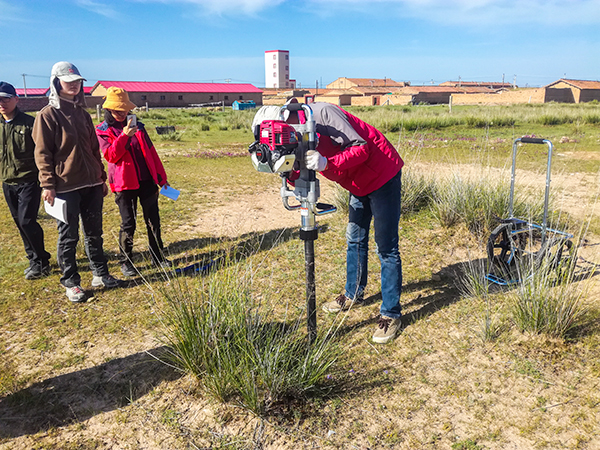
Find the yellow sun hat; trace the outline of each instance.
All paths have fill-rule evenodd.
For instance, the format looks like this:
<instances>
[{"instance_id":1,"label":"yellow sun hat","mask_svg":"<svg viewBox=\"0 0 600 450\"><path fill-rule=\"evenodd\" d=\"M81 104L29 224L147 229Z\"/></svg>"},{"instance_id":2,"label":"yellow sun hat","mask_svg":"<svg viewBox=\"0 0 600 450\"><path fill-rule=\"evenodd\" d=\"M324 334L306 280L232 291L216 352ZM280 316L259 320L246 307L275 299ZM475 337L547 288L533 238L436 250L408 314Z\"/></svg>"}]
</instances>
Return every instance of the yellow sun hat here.
<instances>
[{"instance_id":1,"label":"yellow sun hat","mask_svg":"<svg viewBox=\"0 0 600 450\"><path fill-rule=\"evenodd\" d=\"M128 93L123 89L112 86L107 89L107 95L104 97L105 101L102 107L107 110L123 111L128 112L136 108L136 105L132 103L129 99Z\"/></svg>"}]
</instances>

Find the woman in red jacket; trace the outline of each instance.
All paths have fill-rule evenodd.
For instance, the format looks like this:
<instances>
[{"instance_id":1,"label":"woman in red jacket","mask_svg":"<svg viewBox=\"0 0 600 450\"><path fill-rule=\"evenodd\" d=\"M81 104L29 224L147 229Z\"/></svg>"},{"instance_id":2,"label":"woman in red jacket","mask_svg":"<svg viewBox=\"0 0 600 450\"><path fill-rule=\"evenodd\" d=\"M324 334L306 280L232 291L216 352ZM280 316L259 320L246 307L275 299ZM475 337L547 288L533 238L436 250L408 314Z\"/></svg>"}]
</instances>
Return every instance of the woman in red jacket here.
<instances>
[{"instance_id":1,"label":"woman in red jacket","mask_svg":"<svg viewBox=\"0 0 600 450\"><path fill-rule=\"evenodd\" d=\"M154 264L163 268L171 267L172 263L164 257L161 235L158 201L158 186L168 185L167 178L163 165L142 123L133 124L133 119L127 121L127 114L137 106L129 100L128 94L123 88L109 87L103 106L106 120L96 127L101 150L108 163L108 176L110 188L115 194L115 201L119 208L121 219L119 238L121 270L125 276L135 276L137 272L133 265L133 240L136 227L137 204L139 199L147 229L151 256Z\"/></svg>"}]
</instances>

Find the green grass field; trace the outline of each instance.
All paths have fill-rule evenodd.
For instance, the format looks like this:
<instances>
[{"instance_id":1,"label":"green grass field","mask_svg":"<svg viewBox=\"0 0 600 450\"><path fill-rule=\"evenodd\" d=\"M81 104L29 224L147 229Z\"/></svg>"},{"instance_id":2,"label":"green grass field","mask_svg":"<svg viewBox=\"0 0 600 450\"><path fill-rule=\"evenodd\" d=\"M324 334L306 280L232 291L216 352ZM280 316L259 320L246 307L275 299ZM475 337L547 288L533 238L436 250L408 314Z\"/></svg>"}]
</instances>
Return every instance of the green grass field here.
<instances>
[{"instance_id":1,"label":"green grass field","mask_svg":"<svg viewBox=\"0 0 600 450\"><path fill-rule=\"evenodd\" d=\"M0 449L192 449L319 448L468 449L543 448L594 449L600 447L600 339L598 290L595 286L599 222L593 207L598 192L597 177L600 161L600 105L551 105L504 107L454 107L450 115L447 106L348 108L353 113L383 130L407 162L404 172L440 183L453 175L494 174L509 167L513 139L524 134L551 139L555 145L554 171L579 189L569 208L567 224L576 235L584 228L581 275L572 285L581 289L584 312L577 326L561 337L521 330L513 316L513 290L492 289L487 296L466 295L460 279L483 259L486 234L474 234L463 220L443 225L434 209L422 203L401 217L400 231L404 278L402 299L403 331L391 344L379 347L370 342L380 302L379 263L372 241L367 305L338 316L325 314L319 307L339 294L345 282L345 215L338 213L320 218L321 231L315 245L318 328L323 332L333 327L341 353L313 391L264 400L267 408L249 408L234 395L218 398L204 377L180 372L156 359L166 359L164 314L179 287L186 297L203 296L223 277L239 282L250 302L247 317L267 310L266 322L276 328L303 318L305 303L304 251L295 226L273 225L279 216L297 214L285 210L279 200L267 205L268 193L279 190L279 177L254 171L246 150L253 138L249 130L253 111L155 110L137 115L147 126L163 160L172 185L182 191L178 202L160 198L163 237L169 257L180 267L219 258L227 263L204 275L175 276L150 266L144 224L139 220L135 243L139 275L123 289L95 292L91 302L70 305L59 282L55 256L57 234L54 221L42 212L40 218L54 270L49 278L27 282L22 275L27 264L19 236L3 200L0 204ZM217 234L228 209L249 202L274 216L264 221L264 231ZM121 275L117 262L119 214L110 195L104 205L104 235L111 273ZM519 162L529 178L543 179L546 159L540 145L521 149ZM77 256L85 290L89 288L91 275L82 246ZM160 139L153 127L175 125L177 134ZM557 215L569 206L558 191L552 206ZM590 203L579 216L573 206ZM256 393L265 387L256 383Z\"/></svg>"}]
</instances>

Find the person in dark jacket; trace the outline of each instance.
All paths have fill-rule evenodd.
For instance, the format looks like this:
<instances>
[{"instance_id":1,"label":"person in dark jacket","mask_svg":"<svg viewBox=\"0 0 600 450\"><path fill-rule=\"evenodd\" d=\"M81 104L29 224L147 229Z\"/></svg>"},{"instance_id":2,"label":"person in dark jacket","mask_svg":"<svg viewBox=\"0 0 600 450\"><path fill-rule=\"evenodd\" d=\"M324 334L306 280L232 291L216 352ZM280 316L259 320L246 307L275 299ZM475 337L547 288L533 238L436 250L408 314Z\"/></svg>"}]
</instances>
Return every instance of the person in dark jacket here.
<instances>
[{"instance_id":1,"label":"person in dark jacket","mask_svg":"<svg viewBox=\"0 0 600 450\"><path fill-rule=\"evenodd\" d=\"M93 275L91 284L93 288L116 288L122 283L109 273L107 260L103 250L102 210L104 197L109 193L105 182L107 177L101 157L92 119L86 110L82 84L83 79L76 66L63 60L54 65L51 72L49 104L37 114L34 125L35 159L38 168L43 200L53 205L56 198L64 200L67 206L67 222L57 221L58 235L57 259L63 274L60 281L65 288L67 297L73 302L84 302L88 297L81 287L81 280L76 261L76 251L79 238L79 221L83 226L85 248Z\"/></svg>"},{"instance_id":2,"label":"person in dark jacket","mask_svg":"<svg viewBox=\"0 0 600 450\"><path fill-rule=\"evenodd\" d=\"M404 162L394 147L379 130L338 107L328 103L316 102L310 104L315 122L318 143L316 151L308 151L306 157L306 168L320 172L327 178L338 183L350 192L348 225L346 232L347 247L345 292L332 301L322 305L325 312L336 313L362 303L367 280L369 229L373 219L378 256L381 263L381 288L382 300L379 319L372 340L377 343L386 343L393 339L401 326L401 313L400 298L402 287L402 266L399 250L399 225L401 202L401 172ZM287 123L302 123L303 112L288 112Z\"/></svg>"},{"instance_id":3,"label":"person in dark jacket","mask_svg":"<svg viewBox=\"0 0 600 450\"><path fill-rule=\"evenodd\" d=\"M102 152L108 164L109 180L110 189L115 193L115 201L119 208L121 219L119 238L121 270L125 276L135 276L137 272L133 264L133 244L136 227L137 203L141 205L148 236L151 257L154 264L163 268L172 267L172 262L165 258L161 232L158 199L158 187L168 185L165 169L142 123L138 121L134 125L131 119L127 122L127 115L137 106L130 101L127 91L123 89L112 86L108 88L103 107L105 111L105 121L97 126L96 131Z\"/></svg>"},{"instance_id":4,"label":"person in dark jacket","mask_svg":"<svg viewBox=\"0 0 600 450\"><path fill-rule=\"evenodd\" d=\"M29 262L29 266L25 270L25 277L28 281L50 275L49 254L45 249L43 229L37 221L41 195L41 188L38 181L38 170L35 164L34 155L35 146L32 136L34 118L20 111L18 107L18 97L15 89L10 83L0 82L0 176L2 183L4 196L14 221L20 233Z\"/></svg>"}]
</instances>

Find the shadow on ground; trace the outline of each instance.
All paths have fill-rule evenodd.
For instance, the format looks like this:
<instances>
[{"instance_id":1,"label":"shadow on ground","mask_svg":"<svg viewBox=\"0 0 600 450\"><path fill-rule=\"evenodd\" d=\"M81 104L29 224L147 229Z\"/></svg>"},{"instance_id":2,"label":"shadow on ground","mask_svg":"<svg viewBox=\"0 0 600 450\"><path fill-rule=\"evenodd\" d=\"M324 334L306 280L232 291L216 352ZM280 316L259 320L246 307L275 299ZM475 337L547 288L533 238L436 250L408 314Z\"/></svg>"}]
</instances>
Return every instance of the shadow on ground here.
<instances>
[{"instance_id":1,"label":"shadow on ground","mask_svg":"<svg viewBox=\"0 0 600 450\"><path fill-rule=\"evenodd\" d=\"M116 409L127 405L142 397L163 381L177 380L181 374L155 358L159 358L165 355L165 347L160 347L146 352L142 352L116 359L97 366L48 379L16 392L0 399L0 438L10 438L33 434L52 428L84 421L98 414Z\"/></svg>"},{"instance_id":2,"label":"shadow on ground","mask_svg":"<svg viewBox=\"0 0 600 450\"><path fill-rule=\"evenodd\" d=\"M267 251L281 244L294 239L299 239L299 228L281 228L263 232L255 232L247 233L235 238L224 238L217 240L213 239L211 244L204 240L195 239L173 243L164 251L167 255L209 247L207 251L198 252L181 258L174 258L173 262L176 268L175 273L182 275L189 275L204 274L217 269L229 262L239 262L261 251ZM328 232L328 226L319 226L320 233Z\"/></svg>"},{"instance_id":3,"label":"shadow on ground","mask_svg":"<svg viewBox=\"0 0 600 450\"><path fill-rule=\"evenodd\" d=\"M465 274L472 272L474 267L485 267L487 259L477 259L479 260L461 262L444 267L435 275L440 281L428 280L403 285L402 294L404 298L411 293L425 290L429 292L427 296L420 294L404 304L401 297L401 304L404 311L411 310L407 313L403 313L402 320L402 329L414 323L433 314L441 309L457 302L461 299L461 291L460 287L461 279ZM579 257L571 282L579 282L600 275L597 265ZM343 326L339 329L338 334L343 335L361 327L373 325L377 322L377 315L352 324ZM502 286L490 283L490 292L495 293L502 291L506 292L515 289L518 285ZM364 299L364 305L369 305L381 302L382 298L381 292Z\"/></svg>"}]
</instances>

